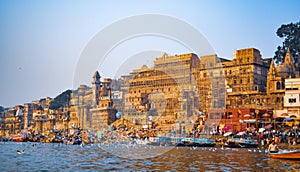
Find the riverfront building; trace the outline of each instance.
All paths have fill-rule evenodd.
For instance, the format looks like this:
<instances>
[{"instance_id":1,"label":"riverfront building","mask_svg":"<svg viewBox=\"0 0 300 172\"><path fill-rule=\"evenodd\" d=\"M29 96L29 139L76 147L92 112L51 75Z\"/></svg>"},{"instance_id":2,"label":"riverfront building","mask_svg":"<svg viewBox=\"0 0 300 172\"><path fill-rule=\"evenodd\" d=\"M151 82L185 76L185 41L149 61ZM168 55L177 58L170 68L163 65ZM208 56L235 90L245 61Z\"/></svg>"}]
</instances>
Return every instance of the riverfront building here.
<instances>
[{"instance_id":1,"label":"riverfront building","mask_svg":"<svg viewBox=\"0 0 300 172\"><path fill-rule=\"evenodd\" d=\"M112 79L105 78L101 83L100 79L100 75L98 71L96 71L93 77L92 84L92 88L85 85L81 85L77 90L73 91L71 95L70 104L72 108L70 113L72 118L71 124L71 128L76 128L80 127L80 128L89 130L100 131L107 128L110 124L116 120L116 109L114 108L114 104L111 97L111 85ZM78 121L75 120L78 119Z\"/></svg>"},{"instance_id":2,"label":"riverfront building","mask_svg":"<svg viewBox=\"0 0 300 172\"><path fill-rule=\"evenodd\" d=\"M186 54L170 56L166 53L161 57L156 58L154 62L154 67L150 68L144 65L139 69L133 70L128 87L128 92L125 96L124 109L124 118L138 125L147 127L150 124L166 132L173 131L177 133L190 131L194 128L193 120L197 114L205 114L204 121L212 127L231 125L237 130L251 126L251 119L255 119L254 123L257 127L266 124L259 124L259 121L264 123L271 122L269 119L274 117L273 111L284 109L285 79L290 78L299 77L299 73L298 62L295 62L290 56L290 51L287 52L285 61L276 67L271 59L263 59L259 51L254 48L248 48L235 51L233 60L222 59L216 55L198 56L194 54ZM242 120L247 121L241 125ZM220 119L217 121L212 119Z\"/></svg>"},{"instance_id":3,"label":"riverfront building","mask_svg":"<svg viewBox=\"0 0 300 172\"><path fill-rule=\"evenodd\" d=\"M52 130L63 130L71 133L79 128L96 131L102 131L110 126L118 127L120 125L148 130L150 128L156 129L162 133L169 133L178 134L189 133L195 130L209 130L213 129L220 130L224 127L231 126L232 131L253 127L257 128L272 123L274 118L283 116L300 118L299 91L300 79L299 61L291 57L288 49L285 60L276 67L272 59L262 58L260 51L254 48L238 49L234 54L232 60L219 57L215 54L198 57L197 55L192 53L176 55L170 55L166 53L155 59L153 67L149 67L145 65L138 69L134 69L131 73L116 80L105 78L101 81L101 77L98 71L92 76L92 86L82 85L70 94L70 100L64 106L54 110L49 108L53 99L47 98L11 108L1 112L0 135L9 135L17 133L23 130L33 130L37 133L46 133Z\"/></svg>"}]
</instances>

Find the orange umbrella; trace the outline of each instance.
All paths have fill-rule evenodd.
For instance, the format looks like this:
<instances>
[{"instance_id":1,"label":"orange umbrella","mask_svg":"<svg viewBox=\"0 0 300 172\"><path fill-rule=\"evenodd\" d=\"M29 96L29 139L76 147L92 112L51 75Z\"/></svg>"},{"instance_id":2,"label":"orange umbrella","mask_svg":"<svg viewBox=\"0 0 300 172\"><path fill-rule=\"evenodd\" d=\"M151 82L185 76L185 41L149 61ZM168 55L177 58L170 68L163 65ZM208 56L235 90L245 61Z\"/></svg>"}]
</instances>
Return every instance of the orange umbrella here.
<instances>
[{"instance_id":1,"label":"orange umbrella","mask_svg":"<svg viewBox=\"0 0 300 172\"><path fill-rule=\"evenodd\" d=\"M270 114L266 113L261 116L265 117L270 117Z\"/></svg>"},{"instance_id":2,"label":"orange umbrella","mask_svg":"<svg viewBox=\"0 0 300 172\"><path fill-rule=\"evenodd\" d=\"M287 113L283 113L279 116L286 117L290 115Z\"/></svg>"}]
</instances>

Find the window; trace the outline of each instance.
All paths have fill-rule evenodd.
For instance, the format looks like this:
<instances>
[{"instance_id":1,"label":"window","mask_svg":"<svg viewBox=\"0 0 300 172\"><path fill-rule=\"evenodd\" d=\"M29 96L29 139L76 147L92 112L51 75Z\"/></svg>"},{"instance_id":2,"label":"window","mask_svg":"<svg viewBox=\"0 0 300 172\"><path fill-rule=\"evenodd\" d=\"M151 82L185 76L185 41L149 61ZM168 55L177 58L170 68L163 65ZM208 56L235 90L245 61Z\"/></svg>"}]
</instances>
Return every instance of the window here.
<instances>
[{"instance_id":1,"label":"window","mask_svg":"<svg viewBox=\"0 0 300 172\"><path fill-rule=\"evenodd\" d=\"M276 85L276 90L280 90L280 82L277 82Z\"/></svg>"},{"instance_id":2,"label":"window","mask_svg":"<svg viewBox=\"0 0 300 172\"><path fill-rule=\"evenodd\" d=\"M278 96L276 99L277 104L278 103L280 102L280 98Z\"/></svg>"},{"instance_id":3,"label":"window","mask_svg":"<svg viewBox=\"0 0 300 172\"><path fill-rule=\"evenodd\" d=\"M289 103L296 103L296 98L289 98L288 102L289 100Z\"/></svg>"}]
</instances>

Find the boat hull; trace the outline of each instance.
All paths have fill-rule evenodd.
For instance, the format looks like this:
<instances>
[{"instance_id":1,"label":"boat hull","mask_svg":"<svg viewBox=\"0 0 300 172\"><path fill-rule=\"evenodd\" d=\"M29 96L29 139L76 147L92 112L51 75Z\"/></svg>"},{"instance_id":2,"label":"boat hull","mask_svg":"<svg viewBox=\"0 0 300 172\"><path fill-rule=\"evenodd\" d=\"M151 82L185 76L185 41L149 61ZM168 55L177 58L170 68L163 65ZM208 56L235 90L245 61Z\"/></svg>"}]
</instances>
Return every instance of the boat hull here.
<instances>
[{"instance_id":1,"label":"boat hull","mask_svg":"<svg viewBox=\"0 0 300 172\"><path fill-rule=\"evenodd\" d=\"M297 151L280 152L276 153L269 153L269 157L271 158L282 159L300 159L300 150L295 150Z\"/></svg>"},{"instance_id":2,"label":"boat hull","mask_svg":"<svg viewBox=\"0 0 300 172\"><path fill-rule=\"evenodd\" d=\"M257 148L258 146L258 144L254 144L240 143L229 142L229 143L223 145L224 147L237 148Z\"/></svg>"},{"instance_id":3,"label":"boat hull","mask_svg":"<svg viewBox=\"0 0 300 172\"><path fill-rule=\"evenodd\" d=\"M28 138L25 136L18 135L14 135L13 137L12 135L12 141L15 142L23 142L27 141Z\"/></svg>"}]
</instances>

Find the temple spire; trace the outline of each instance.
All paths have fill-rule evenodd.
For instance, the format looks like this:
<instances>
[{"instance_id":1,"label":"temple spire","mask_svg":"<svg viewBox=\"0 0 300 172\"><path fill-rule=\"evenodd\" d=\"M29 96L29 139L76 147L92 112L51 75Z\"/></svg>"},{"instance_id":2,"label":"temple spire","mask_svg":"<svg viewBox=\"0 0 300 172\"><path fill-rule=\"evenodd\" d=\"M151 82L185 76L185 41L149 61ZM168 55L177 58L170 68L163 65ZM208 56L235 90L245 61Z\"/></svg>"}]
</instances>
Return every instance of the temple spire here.
<instances>
[{"instance_id":1,"label":"temple spire","mask_svg":"<svg viewBox=\"0 0 300 172\"><path fill-rule=\"evenodd\" d=\"M288 48L285 58L284 64L289 65L293 64L292 63L292 60L290 56L290 49Z\"/></svg>"},{"instance_id":2,"label":"temple spire","mask_svg":"<svg viewBox=\"0 0 300 172\"><path fill-rule=\"evenodd\" d=\"M276 69L274 64L274 60L272 59L268 73L268 75L276 76Z\"/></svg>"}]
</instances>

